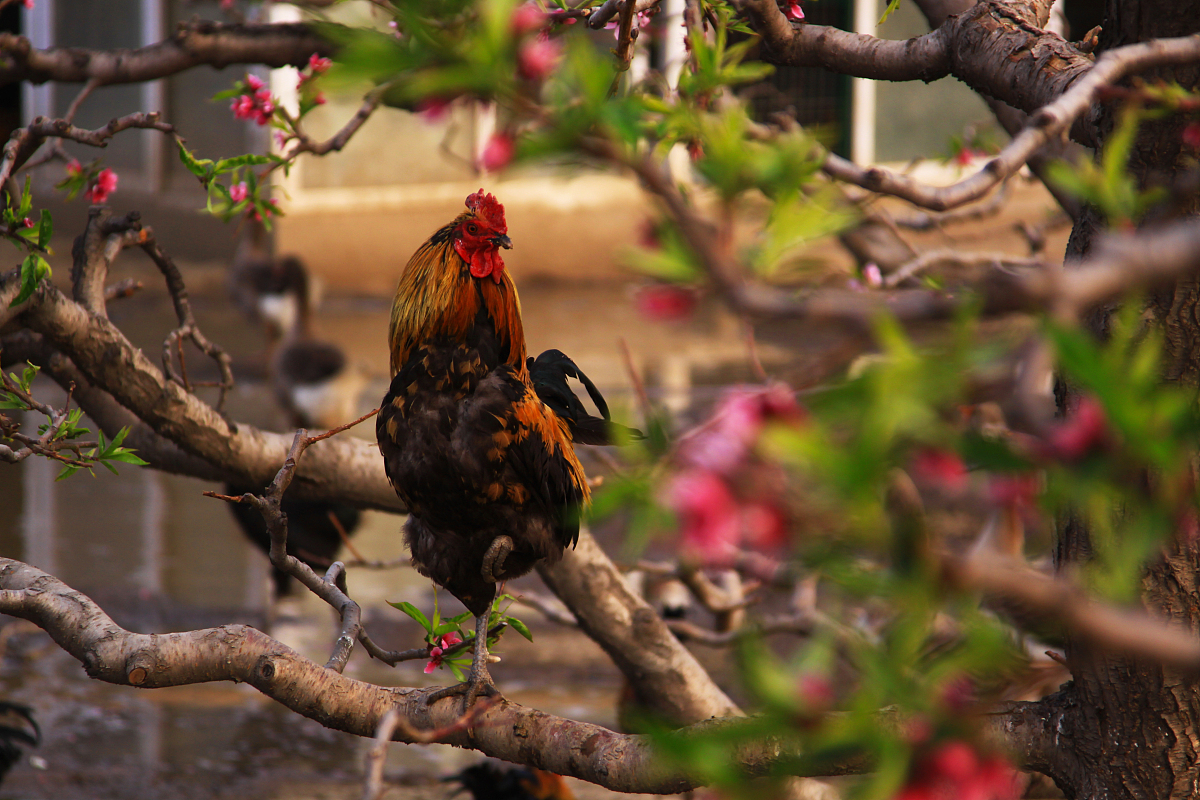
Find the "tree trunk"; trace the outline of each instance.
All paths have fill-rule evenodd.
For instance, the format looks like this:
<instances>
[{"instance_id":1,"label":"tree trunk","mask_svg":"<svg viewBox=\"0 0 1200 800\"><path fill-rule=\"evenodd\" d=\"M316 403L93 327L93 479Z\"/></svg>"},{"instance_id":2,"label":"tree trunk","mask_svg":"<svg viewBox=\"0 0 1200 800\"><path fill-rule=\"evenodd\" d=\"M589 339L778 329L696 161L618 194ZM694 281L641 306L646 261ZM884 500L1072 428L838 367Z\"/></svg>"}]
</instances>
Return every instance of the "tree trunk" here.
<instances>
[{"instance_id":1,"label":"tree trunk","mask_svg":"<svg viewBox=\"0 0 1200 800\"><path fill-rule=\"evenodd\" d=\"M1059 734L1060 757L1049 772L1068 797L1120 800L1127 798L1193 798L1200 792L1200 689L1197 677L1127 658L1093 652L1078 642L1068 642L1067 656L1075 679L1046 703L1061 712ZM1147 608L1200 632L1200 545L1183 536L1143 575L1143 602ZM1099 49L1156 38L1188 35L1200 31L1200 2L1168 0L1109 0ZM1150 300L1165 334L1164 379L1200 386L1200 382L1200 295L1196 281L1190 279ZM1143 125L1130 160L1130 170L1143 184L1166 183L1183 168L1181 130L1187 119L1177 115ZM1062 524L1056 553L1059 569L1088 559L1091 549L1086 522L1073 516ZM1073 261L1086 254L1103 223L1094 209L1086 209L1072 232L1066 258ZM1192 90L1200 85L1200 70L1192 67L1148 73L1144 79L1175 81ZM1107 311L1089 320L1096 335L1106 335ZM1104 130L1111 130L1119 107L1114 103L1104 118ZM1195 203L1184 212L1197 213Z\"/></svg>"}]
</instances>

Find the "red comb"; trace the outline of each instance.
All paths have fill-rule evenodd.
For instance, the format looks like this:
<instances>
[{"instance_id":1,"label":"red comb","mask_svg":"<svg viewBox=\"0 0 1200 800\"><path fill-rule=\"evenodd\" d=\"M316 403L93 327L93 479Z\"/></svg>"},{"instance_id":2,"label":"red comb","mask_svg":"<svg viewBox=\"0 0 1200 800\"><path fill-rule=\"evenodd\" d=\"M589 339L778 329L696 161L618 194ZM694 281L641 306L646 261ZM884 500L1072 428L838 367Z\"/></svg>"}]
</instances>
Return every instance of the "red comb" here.
<instances>
[{"instance_id":1,"label":"red comb","mask_svg":"<svg viewBox=\"0 0 1200 800\"><path fill-rule=\"evenodd\" d=\"M489 228L500 234L505 234L507 230L503 205L499 203L493 195L484 193L482 187L476 192L467 197L465 203L468 209L472 210Z\"/></svg>"}]
</instances>

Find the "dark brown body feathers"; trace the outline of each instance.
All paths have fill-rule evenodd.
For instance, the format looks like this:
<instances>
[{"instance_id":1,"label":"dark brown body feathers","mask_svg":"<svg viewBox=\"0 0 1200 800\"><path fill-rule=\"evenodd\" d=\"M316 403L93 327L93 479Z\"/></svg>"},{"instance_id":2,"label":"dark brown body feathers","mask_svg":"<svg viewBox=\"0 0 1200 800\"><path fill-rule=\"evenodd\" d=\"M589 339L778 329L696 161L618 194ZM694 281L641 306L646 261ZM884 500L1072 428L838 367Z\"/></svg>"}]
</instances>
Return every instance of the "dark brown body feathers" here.
<instances>
[{"instance_id":1,"label":"dark brown body feathers","mask_svg":"<svg viewBox=\"0 0 1200 800\"><path fill-rule=\"evenodd\" d=\"M469 212L436 234L412 257L401 280L393 308L391 334L393 378L377 419L377 436L389 480L411 511L404 533L416 568L459 598L477 617L487 612L496 588L480 574L484 555L497 537L510 536L514 545L498 577L505 580L526 573L542 560L557 561L578 536L578 513L589 494L566 424L536 396L525 365L525 345L516 290L507 274L498 279L472 277L467 264L452 247L455 226L462 225Z\"/></svg>"}]
</instances>

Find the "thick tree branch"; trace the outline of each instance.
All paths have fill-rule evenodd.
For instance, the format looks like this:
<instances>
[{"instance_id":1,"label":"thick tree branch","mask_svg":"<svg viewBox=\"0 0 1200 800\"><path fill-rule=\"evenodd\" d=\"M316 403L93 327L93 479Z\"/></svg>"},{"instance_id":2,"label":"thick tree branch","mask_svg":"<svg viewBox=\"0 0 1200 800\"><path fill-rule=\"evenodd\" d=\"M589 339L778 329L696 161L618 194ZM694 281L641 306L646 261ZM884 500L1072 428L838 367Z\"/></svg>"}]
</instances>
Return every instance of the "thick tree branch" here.
<instances>
[{"instance_id":1,"label":"thick tree branch","mask_svg":"<svg viewBox=\"0 0 1200 800\"><path fill-rule=\"evenodd\" d=\"M291 435L274 434L227 421L213 408L168 378L106 318L91 313L45 282L26 303L8 311L18 311L27 326L43 336L48 344L68 357L94 387L102 389L158 433L188 453L212 464L226 477L256 485L267 485L287 455ZM336 499L366 507L399 510L399 502L384 475L376 447L358 439L324 441L314 447L296 479L305 497ZM16 293L16 271L0 276L0 303L8 303Z\"/></svg>"},{"instance_id":2,"label":"thick tree branch","mask_svg":"<svg viewBox=\"0 0 1200 800\"><path fill-rule=\"evenodd\" d=\"M400 718L395 737L397 741L428 741L427 731L437 731L446 744L474 749L494 757L589 781L620 792L673 793L696 787L697 779L687 773L662 767L644 737L618 734L592 724L566 720L502 700L487 708L469 729L458 724L457 703L452 698L427 705L425 698L433 689L387 688L364 683L322 667L251 627L236 625L170 634L136 634L120 628L91 600L50 575L18 561L0 558L0 612L31 621L48 632L57 644L82 663L90 677L114 684L151 688L227 680L246 683L290 709L331 728L371 738L387 713L395 708ZM795 755L792 747L775 740L748 744L739 750L740 761L750 774L760 774L780 755ZM859 769L863 764L853 761L845 769ZM709 724L738 725L736 720Z\"/></svg>"},{"instance_id":3,"label":"thick tree branch","mask_svg":"<svg viewBox=\"0 0 1200 800\"><path fill-rule=\"evenodd\" d=\"M1102 91L1122 79L1155 67L1200 62L1200 35L1138 43L1108 51L1095 61L1057 36L1036 28L1042 6L988 0L947 21L931 33L905 42L891 42L820 26L790 24L773 0L746 0L741 4L756 31L763 35L763 58L774 63L807 66L823 66L848 75L889 80L933 79L950 73L984 95L1031 114L1028 123L1008 145L979 172L948 187L932 187L880 168L863 168L831 154L822 168L831 176L881 193L892 194L929 209L946 210L979 198L1038 154L1043 147L1068 132L1083 145L1096 146L1101 138L1099 99Z\"/></svg>"},{"instance_id":4,"label":"thick tree branch","mask_svg":"<svg viewBox=\"0 0 1200 800\"><path fill-rule=\"evenodd\" d=\"M272 24L226 24L209 21L196 21L181 25L174 35L162 42L138 49L98 50L64 48L34 49L26 37L8 33L0 34L0 85L24 80L36 84L50 81L67 82L95 82L100 85L144 82L166 77L203 64L219 69L234 64L260 64L276 68L290 65L302 68L313 52L329 57L335 50L334 45L306 23Z\"/></svg>"}]
</instances>

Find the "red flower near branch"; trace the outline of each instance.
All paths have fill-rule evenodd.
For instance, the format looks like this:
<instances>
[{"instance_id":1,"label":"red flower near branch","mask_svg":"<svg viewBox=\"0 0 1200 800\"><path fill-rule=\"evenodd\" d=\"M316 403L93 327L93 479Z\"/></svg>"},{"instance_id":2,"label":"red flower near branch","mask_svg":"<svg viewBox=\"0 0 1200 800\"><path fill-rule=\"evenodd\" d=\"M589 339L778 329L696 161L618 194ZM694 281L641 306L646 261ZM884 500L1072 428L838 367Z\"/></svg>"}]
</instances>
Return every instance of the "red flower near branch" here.
<instances>
[{"instance_id":1,"label":"red flower near branch","mask_svg":"<svg viewBox=\"0 0 1200 800\"><path fill-rule=\"evenodd\" d=\"M800 4L797 0L789 0L784 11L785 17L791 20L798 21L803 21L805 16Z\"/></svg>"},{"instance_id":2,"label":"red flower near branch","mask_svg":"<svg viewBox=\"0 0 1200 800\"><path fill-rule=\"evenodd\" d=\"M431 673L442 664L444 651L462 642L461 636L456 632L451 632L442 636L439 645L429 647L430 659L424 669L425 674Z\"/></svg>"},{"instance_id":3,"label":"red flower near branch","mask_svg":"<svg viewBox=\"0 0 1200 800\"><path fill-rule=\"evenodd\" d=\"M1021 794L1017 773L1004 759L998 756L981 757L969 743L961 740L952 740L939 746L920 759L908 781L895 800L1016 800Z\"/></svg>"},{"instance_id":4,"label":"red flower near branch","mask_svg":"<svg viewBox=\"0 0 1200 800\"><path fill-rule=\"evenodd\" d=\"M235 204L243 201L247 199L249 193L247 183L243 181L233 185L230 188L230 197Z\"/></svg>"},{"instance_id":5,"label":"red flower near branch","mask_svg":"<svg viewBox=\"0 0 1200 800\"><path fill-rule=\"evenodd\" d=\"M276 103L269 90L263 81L255 76L247 74L244 82L246 92L234 98L231 103L231 109L237 119L253 119L258 125L265 125L269 123L276 109Z\"/></svg>"},{"instance_id":6,"label":"red flower near branch","mask_svg":"<svg viewBox=\"0 0 1200 800\"><path fill-rule=\"evenodd\" d=\"M103 169L84 192L85 197L93 204L102 204L108 199L109 195L116 190L118 182L118 175L111 169Z\"/></svg>"}]
</instances>

